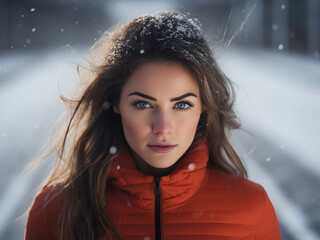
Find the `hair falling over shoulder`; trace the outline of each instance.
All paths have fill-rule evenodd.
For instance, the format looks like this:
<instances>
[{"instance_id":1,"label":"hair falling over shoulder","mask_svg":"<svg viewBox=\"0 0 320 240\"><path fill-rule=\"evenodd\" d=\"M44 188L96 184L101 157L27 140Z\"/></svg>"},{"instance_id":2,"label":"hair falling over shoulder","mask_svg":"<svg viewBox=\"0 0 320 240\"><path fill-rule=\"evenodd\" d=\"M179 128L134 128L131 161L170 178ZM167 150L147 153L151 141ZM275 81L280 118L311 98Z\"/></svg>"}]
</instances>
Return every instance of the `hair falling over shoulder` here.
<instances>
[{"instance_id":1,"label":"hair falling over shoulder","mask_svg":"<svg viewBox=\"0 0 320 240\"><path fill-rule=\"evenodd\" d=\"M61 239L106 239L121 238L111 220L105 211L106 191L108 187L108 172L113 160L126 146L126 141L123 133L120 115L113 112L113 106L118 103L122 87L128 77L140 63L154 61L172 61L181 63L190 70L199 85L202 105L205 110L200 117L195 138L191 148L201 141L206 141L209 149L209 166L231 174L247 177L246 171L240 159L232 147L227 137L227 131L240 127L233 110L233 103L234 99L232 83L224 74L218 66L196 20L187 18L184 14L168 12L161 12L156 14L143 16L135 19L127 24L118 26L109 31L105 32L90 50L87 74L80 75L82 80L81 90L77 90L77 97L71 100L61 97L68 107L67 124L52 150L58 152L56 165L47 180L45 186L60 184L64 197L64 209L61 216L61 224L60 231Z\"/></svg>"}]
</instances>

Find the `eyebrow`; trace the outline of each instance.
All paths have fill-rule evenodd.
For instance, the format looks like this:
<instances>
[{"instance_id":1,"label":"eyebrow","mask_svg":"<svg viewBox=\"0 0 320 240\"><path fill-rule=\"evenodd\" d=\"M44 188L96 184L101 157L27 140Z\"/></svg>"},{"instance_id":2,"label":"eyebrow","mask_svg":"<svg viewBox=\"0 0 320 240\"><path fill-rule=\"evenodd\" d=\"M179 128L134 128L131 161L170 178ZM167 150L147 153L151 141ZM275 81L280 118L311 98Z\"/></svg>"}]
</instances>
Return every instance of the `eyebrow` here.
<instances>
[{"instance_id":1,"label":"eyebrow","mask_svg":"<svg viewBox=\"0 0 320 240\"><path fill-rule=\"evenodd\" d=\"M136 95L153 101L157 101L157 99L151 96L144 94L140 92L133 92L129 94L128 97L134 95ZM178 101L189 96L191 96L198 97L193 93L189 92L189 93L184 94L178 97L177 97L170 99L171 102Z\"/></svg>"}]
</instances>

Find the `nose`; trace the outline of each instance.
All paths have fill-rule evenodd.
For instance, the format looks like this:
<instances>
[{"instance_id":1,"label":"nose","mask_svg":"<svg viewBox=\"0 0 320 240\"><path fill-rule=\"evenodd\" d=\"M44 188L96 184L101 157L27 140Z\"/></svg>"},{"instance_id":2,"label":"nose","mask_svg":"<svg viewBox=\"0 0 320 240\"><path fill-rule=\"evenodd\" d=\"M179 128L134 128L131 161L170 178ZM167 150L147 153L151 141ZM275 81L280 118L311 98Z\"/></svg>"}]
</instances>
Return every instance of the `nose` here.
<instances>
[{"instance_id":1,"label":"nose","mask_svg":"<svg viewBox=\"0 0 320 240\"><path fill-rule=\"evenodd\" d=\"M155 134L160 135L170 134L172 131L172 127L171 118L168 113L162 111L158 111L155 115L153 121L152 130Z\"/></svg>"}]
</instances>

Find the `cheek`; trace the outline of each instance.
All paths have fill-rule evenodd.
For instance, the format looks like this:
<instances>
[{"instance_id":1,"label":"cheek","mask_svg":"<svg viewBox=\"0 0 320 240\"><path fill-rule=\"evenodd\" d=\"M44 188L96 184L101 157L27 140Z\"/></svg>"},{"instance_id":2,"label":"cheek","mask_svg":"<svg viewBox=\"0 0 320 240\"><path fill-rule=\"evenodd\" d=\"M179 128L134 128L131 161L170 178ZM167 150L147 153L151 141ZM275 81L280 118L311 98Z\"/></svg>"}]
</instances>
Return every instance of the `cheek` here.
<instances>
[{"instance_id":1,"label":"cheek","mask_svg":"<svg viewBox=\"0 0 320 240\"><path fill-rule=\"evenodd\" d=\"M122 116L122 123L125 136L128 143L130 143L134 142L141 137L142 137L146 128L146 124L144 120L145 119L140 118L138 114L135 115L135 116L131 114L126 114L128 115Z\"/></svg>"},{"instance_id":2,"label":"cheek","mask_svg":"<svg viewBox=\"0 0 320 240\"><path fill-rule=\"evenodd\" d=\"M195 113L197 114L191 114L191 115L184 118L184 119L180 122L184 124L179 126L183 126L183 135L189 138L193 138L196 132L197 127L200 117L200 113Z\"/></svg>"},{"instance_id":3,"label":"cheek","mask_svg":"<svg viewBox=\"0 0 320 240\"><path fill-rule=\"evenodd\" d=\"M199 117L195 116L193 116L192 118L191 116L189 123L188 121L187 127L189 130L189 132L195 133L195 131L196 131L199 120Z\"/></svg>"}]
</instances>

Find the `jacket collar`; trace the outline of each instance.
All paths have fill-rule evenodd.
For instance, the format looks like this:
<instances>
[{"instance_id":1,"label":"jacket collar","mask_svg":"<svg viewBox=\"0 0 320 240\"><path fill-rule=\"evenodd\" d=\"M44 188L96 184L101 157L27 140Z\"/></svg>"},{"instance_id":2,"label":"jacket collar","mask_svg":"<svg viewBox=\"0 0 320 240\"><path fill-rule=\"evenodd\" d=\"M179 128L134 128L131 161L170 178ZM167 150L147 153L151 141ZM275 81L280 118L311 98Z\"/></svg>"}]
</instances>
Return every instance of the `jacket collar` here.
<instances>
[{"instance_id":1,"label":"jacket collar","mask_svg":"<svg viewBox=\"0 0 320 240\"><path fill-rule=\"evenodd\" d=\"M202 144L195 149L182 159L173 170L171 174L161 177L160 186L161 206L167 209L170 209L182 204L193 196L201 187L206 177L206 168L208 160L208 149L206 144ZM129 152L126 150L115 159L111 167L109 174L109 180L112 188L120 198L127 202L127 205L137 207L143 209L152 209L154 206L154 190L155 184L154 177L145 175L138 170Z\"/></svg>"}]
</instances>

